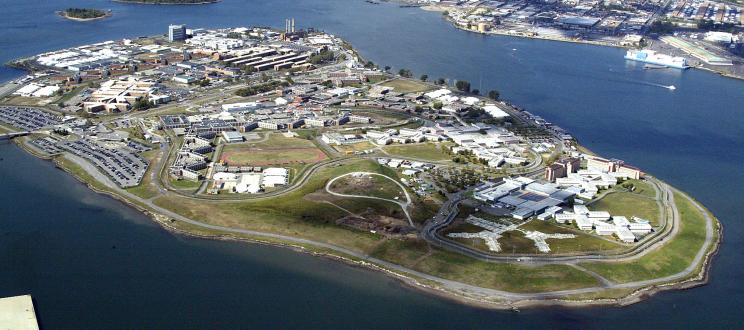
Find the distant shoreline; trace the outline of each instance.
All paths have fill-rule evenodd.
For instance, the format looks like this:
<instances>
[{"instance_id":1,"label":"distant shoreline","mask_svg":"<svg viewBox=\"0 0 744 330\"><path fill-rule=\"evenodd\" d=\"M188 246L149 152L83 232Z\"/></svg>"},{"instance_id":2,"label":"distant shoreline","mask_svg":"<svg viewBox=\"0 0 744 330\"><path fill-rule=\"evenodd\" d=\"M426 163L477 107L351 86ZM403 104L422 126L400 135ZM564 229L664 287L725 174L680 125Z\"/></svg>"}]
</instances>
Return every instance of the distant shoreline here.
<instances>
[{"instance_id":1,"label":"distant shoreline","mask_svg":"<svg viewBox=\"0 0 744 330\"><path fill-rule=\"evenodd\" d=\"M152 2L136 0L128 1L130 0L111 0L114 2L128 4L132 4L155 5L203 5L217 3L222 0L205 0L198 2L189 3L179 2ZM164 0L167 1L169 0Z\"/></svg>"},{"instance_id":2,"label":"distant shoreline","mask_svg":"<svg viewBox=\"0 0 744 330\"><path fill-rule=\"evenodd\" d=\"M63 11L57 11L56 13L63 18L70 20L82 22L86 22L91 21L104 19L112 16L113 14L112 10L106 10L104 15L99 17L85 18L81 18L69 16L66 11L62 10Z\"/></svg>"}]
</instances>

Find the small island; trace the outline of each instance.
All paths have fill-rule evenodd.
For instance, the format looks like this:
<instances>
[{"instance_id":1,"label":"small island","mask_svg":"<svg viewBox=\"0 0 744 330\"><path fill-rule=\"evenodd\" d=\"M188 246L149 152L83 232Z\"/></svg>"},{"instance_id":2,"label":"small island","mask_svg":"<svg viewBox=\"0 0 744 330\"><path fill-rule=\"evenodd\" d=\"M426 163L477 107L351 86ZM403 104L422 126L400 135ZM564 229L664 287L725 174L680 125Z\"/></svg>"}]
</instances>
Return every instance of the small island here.
<instances>
[{"instance_id":1,"label":"small island","mask_svg":"<svg viewBox=\"0 0 744 330\"><path fill-rule=\"evenodd\" d=\"M209 4L219 2L219 0L114 0L115 2L128 3L144 4L165 5L188 5L205 4Z\"/></svg>"},{"instance_id":2,"label":"small island","mask_svg":"<svg viewBox=\"0 0 744 330\"><path fill-rule=\"evenodd\" d=\"M69 8L58 12L59 15L65 18L73 20L83 21L87 21L100 19L108 17L112 15L111 10L106 10L87 8Z\"/></svg>"}]
</instances>

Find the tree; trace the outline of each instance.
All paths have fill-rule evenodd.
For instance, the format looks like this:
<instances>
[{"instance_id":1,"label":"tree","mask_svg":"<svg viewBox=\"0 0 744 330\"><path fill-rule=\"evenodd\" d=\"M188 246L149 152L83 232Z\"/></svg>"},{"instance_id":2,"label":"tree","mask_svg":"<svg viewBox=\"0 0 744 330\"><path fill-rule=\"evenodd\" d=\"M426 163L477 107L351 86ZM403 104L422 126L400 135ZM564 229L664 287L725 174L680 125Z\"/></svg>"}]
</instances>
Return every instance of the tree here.
<instances>
[{"instance_id":1,"label":"tree","mask_svg":"<svg viewBox=\"0 0 744 330\"><path fill-rule=\"evenodd\" d=\"M384 68L385 73L386 72L389 72L391 68L391 67L386 65Z\"/></svg>"},{"instance_id":2,"label":"tree","mask_svg":"<svg viewBox=\"0 0 744 330\"><path fill-rule=\"evenodd\" d=\"M422 76L421 74L420 80L424 82L426 82L428 79L428 75L424 74Z\"/></svg>"},{"instance_id":3,"label":"tree","mask_svg":"<svg viewBox=\"0 0 744 330\"><path fill-rule=\"evenodd\" d=\"M365 68L371 69L376 68L376 66L372 61L368 61L365 65Z\"/></svg>"},{"instance_id":4,"label":"tree","mask_svg":"<svg viewBox=\"0 0 744 330\"><path fill-rule=\"evenodd\" d=\"M440 101L435 101L432 105L433 108L437 110L441 110L443 106L443 103Z\"/></svg>"},{"instance_id":5,"label":"tree","mask_svg":"<svg viewBox=\"0 0 744 330\"><path fill-rule=\"evenodd\" d=\"M470 92L470 84L468 81L462 80L458 80L455 84L455 86L459 91L464 92Z\"/></svg>"},{"instance_id":6,"label":"tree","mask_svg":"<svg viewBox=\"0 0 744 330\"><path fill-rule=\"evenodd\" d=\"M492 90L488 92L488 97L491 99L496 101L499 100L500 96L500 95L499 91L495 90Z\"/></svg>"},{"instance_id":7,"label":"tree","mask_svg":"<svg viewBox=\"0 0 744 330\"><path fill-rule=\"evenodd\" d=\"M131 107L135 110L146 110L154 106L154 104L147 99L145 98L141 98L137 100L136 100L133 106Z\"/></svg>"},{"instance_id":8,"label":"tree","mask_svg":"<svg viewBox=\"0 0 744 330\"><path fill-rule=\"evenodd\" d=\"M398 73L399 73L400 76L407 78L411 78L413 75L412 71L408 69L400 69Z\"/></svg>"},{"instance_id":9,"label":"tree","mask_svg":"<svg viewBox=\"0 0 744 330\"><path fill-rule=\"evenodd\" d=\"M438 78L437 82L435 83L438 85L444 85L446 81L445 80L444 78Z\"/></svg>"},{"instance_id":10,"label":"tree","mask_svg":"<svg viewBox=\"0 0 744 330\"><path fill-rule=\"evenodd\" d=\"M241 39L243 38L243 34L236 32L229 32L226 36L227 38L234 39Z\"/></svg>"},{"instance_id":11,"label":"tree","mask_svg":"<svg viewBox=\"0 0 744 330\"><path fill-rule=\"evenodd\" d=\"M480 93L479 89L473 89L472 92L472 94L477 95L481 94Z\"/></svg>"},{"instance_id":12,"label":"tree","mask_svg":"<svg viewBox=\"0 0 744 330\"><path fill-rule=\"evenodd\" d=\"M310 57L309 62L312 64L318 64L330 61L334 59L335 55L332 51L326 49L324 50L323 50L319 53Z\"/></svg>"}]
</instances>

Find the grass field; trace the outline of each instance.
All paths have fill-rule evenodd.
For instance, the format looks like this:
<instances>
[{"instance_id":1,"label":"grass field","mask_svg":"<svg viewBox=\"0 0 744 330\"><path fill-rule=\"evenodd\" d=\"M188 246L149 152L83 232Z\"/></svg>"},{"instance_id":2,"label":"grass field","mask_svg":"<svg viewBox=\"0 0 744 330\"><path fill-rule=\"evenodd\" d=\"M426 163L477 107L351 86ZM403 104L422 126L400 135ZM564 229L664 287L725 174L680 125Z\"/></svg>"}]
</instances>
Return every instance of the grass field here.
<instances>
[{"instance_id":1,"label":"grass field","mask_svg":"<svg viewBox=\"0 0 744 330\"><path fill-rule=\"evenodd\" d=\"M304 196L323 189L328 179L346 173L357 171L381 172L385 169L374 161L360 160L339 166L324 168L311 177L308 182L299 189L277 198L264 199L229 203L212 203L171 196L160 197L155 200L156 204L188 217L211 223L237 228L241 228L292 235L340 245L364 251L381 237L365 232L350 230L335 224L335 220L347 215L347 213L329 204L304 198ZM352 203L345 205L359 210L366 207L400 209L397 205L388 202L359 199L354 199Z\"/></svg>"},{"instance_id":2,"label":"grass field","mask_svg":"<svg viewBox=\"0 0 744 330\"><path fill-rule=\"evenodd\" d=\"M571 289L593 286L597 284L596 280L587 274L571 267L560 265L537 266L537 267L504 263L490 263L477 260L469 257L435 248L430 248L421 240L388 240L379 245L371 252L372 256L399 264L423 272L444 278L493 289L507 290L513 292L538 292Z\"/></svg>"},{"instance_id":3,"label":"grass field","mask_svg":"<svg viewBox=\"0 0 744 330\"><path fill-rule=\"evenodd\" d=\"M229 165L242 166L282 166L296 164L310 164L319 162L327 158L326 154L315 146L311 141L305 139L295 138L288 138L278 134L272 134L267 141L255 143L228 144L223 149L220 159Z\"/></svg>"},{"instance_id":4,"label":"grass field","mask_svg":"<svg viewBox=\"0 0 744 330\"><path fill-rule=\"evenodd\" d=\"M159 154L158 150L153 149L153 150L148 151L141 154L144 158L148 160L149 164L148 168L141 182L138 186L126 189L129 192L139 197L146 199L152 198L158 194L158 189L152 185L152 172L156 170L155 165L157 159Z\"/></svg>"},{"instance_id":5,"label":"grass field","mask_svg":"<svg viewBox=\"0 0 744 330\"><path fill-rule=\"evenodd\" d=\"M691 264L695 256L705 241L705 220L703 216L685 196L675 192L674 198L680 214L682 224L679 232L671 242L633 262L611 263L582 263L581 266L596 272L610 280L619 283L665 277L682 271Z\"/></svg>"},{"instance_id":6,"label":"grass field","mask_svg":"<svg viewBox=\"0 0 744 330\"><path fill-rule=\"evenodd\" d=\"M445 143L416 143L418 144L396 145L391 145L383 147L384 150L392 156L397 156L417 158L419 159L431 161L443 161L450 160L451 156L442 149L448 145Z\"/></svg>"},{"instance_id":7,"label":"grass field","mask_svg":"<svg viewBox=\"0 0 744 330\"><path fill-rule=\"evenodd\" d=\"M425 84L421 82L413 80L395 79L384 83L383 82L382 86L390 87L394 88L394 91L400 93L412 93L428 91L432 89L432 88Z\"/></svg>"},{"instance_id":8,"label":"grass field","mask_svg":"<svg viewBox=\"0 0 744 330\"><path fill-rule=\"evenodd\" d=\"M591 210L606 211L613 215L625 216L629 219L634 216L649 220L653 226L658 226L660 222L660 212L659 207L656 201L639 193L625 192L614 192L606 195L605 197L589 206Z\"/></svg>"},{"instance_id":9,"label":"grass field","mask_svg":"<svg viewBox=\"0 0 744 330\"><path fill-rule=\"evenodd\" d=\"M184 180L180 180L172 179L171 177L170 183L173 188L181 190L195 190L200 187L201 183L196 181Z\"/></svg>"}]
</instances>

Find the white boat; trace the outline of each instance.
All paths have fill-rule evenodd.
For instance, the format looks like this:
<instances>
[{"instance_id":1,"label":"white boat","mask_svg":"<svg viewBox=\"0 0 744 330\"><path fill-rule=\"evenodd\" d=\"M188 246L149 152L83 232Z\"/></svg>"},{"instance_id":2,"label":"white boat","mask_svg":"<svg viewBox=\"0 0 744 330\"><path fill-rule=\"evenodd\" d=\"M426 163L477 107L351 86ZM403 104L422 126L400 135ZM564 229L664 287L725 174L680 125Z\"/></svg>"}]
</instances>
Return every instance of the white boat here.
<instances>
[{"instance_id":1,"label":"white boat","mask_svg":"<svg viewBox=\"0 0 744 330\"><path fill-rule=\"evenodd\" d=\"M682 57L676 57L664 54L658 53L654 51L650 50L628 50L625 55L625 59L630 60L668 67L680 69L686 69L689 67L686 62L686 59Z\"/></svg>"}]
</instances>

